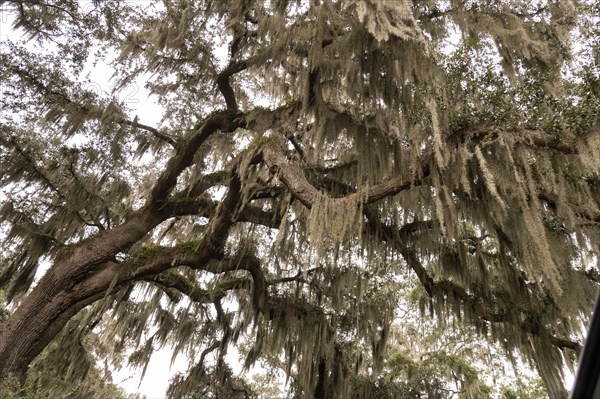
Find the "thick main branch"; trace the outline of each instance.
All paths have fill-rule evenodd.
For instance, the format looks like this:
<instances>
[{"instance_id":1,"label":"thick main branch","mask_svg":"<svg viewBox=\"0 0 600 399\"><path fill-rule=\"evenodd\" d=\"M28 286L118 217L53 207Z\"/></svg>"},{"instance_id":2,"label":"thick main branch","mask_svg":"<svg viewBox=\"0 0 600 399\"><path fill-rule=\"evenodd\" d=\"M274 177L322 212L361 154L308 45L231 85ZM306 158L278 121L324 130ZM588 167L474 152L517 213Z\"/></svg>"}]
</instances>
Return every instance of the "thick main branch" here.
<instances>
[{"instance_id":1,"label":"thick main branch","mask_svg":"<svg viewBox=\"0 0 600 399\"><path fill-rule=\"evenodd\" d=\"M310 209L318 198L325 195L322 193L308 181L303 171L299 166L288 160L285 156L285 152L282 147L273 141L265 144L262 149L262 153L263 159L271 172L277 176L280 181L285 185L300 202ZM414 171L410 170L401 175L399 175L388 180L370 187L364 192L353 193L341 198L334 198L333 201L354 201L358 206L370 204L386 197L392 196L416 186L420 185L425 177L430 174L429 163L423 162L420 170Z\"/></svg>"}]
</instances>

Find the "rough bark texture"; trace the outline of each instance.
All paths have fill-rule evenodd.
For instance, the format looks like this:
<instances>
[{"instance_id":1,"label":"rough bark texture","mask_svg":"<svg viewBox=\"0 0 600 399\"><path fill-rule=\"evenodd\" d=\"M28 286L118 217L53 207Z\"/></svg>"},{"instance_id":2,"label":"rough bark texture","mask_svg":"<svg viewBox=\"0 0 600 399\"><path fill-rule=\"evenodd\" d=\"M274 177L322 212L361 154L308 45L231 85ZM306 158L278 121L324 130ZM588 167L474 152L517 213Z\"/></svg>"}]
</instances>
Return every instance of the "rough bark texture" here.
<instances>
[{"instance_id":1,"label":"rough bark texture","mask_svg":"<svg viewBox=\"0 0 600 399\"><path fill-rule=\"evenodd\" d=\"M124 250L137 241L161 221L159 217L141 214L133 217L122 226L76 245L61 250L54 264L15 311L8 320L0 325L0 379L10 376L22 377L31 362L55 336L66 323L71 316L104 293L108 294L108 288L114 280L115 287L119 287L125 280L122 272L103 266L118 252Z\"/></svg>"}]
</instances>

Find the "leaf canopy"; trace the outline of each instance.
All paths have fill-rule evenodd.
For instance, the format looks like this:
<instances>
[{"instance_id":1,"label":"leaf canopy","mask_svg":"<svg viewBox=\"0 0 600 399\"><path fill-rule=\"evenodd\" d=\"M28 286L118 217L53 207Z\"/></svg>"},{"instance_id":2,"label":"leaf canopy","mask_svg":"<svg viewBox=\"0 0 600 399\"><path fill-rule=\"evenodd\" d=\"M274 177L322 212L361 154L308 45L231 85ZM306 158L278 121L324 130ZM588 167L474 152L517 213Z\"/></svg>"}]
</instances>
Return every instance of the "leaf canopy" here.
<instances>
[{"instance_id":1,"label":"leaf canopy","mask_svg":"<svg viewBox=\"0 0 600 399\"><path fill-rule=\"evenodd\" d=\"M425 317L472 326L483 338L499 343L508 354L519 353L537 369L551 399L564 397L562 367L574 364L598 285L598 254L600 250L600 46L599 5L591 1L516 1L234 0L92 1L54 0L34 1L0 1L12 15L16 32L2 41L0 78L3 83L0 123L1 254L0 283L13 312L0 327L5 337L16 336L20 316L35 324L34 304L46 304L56 322L30 346L39 352L53 339L64 340L67 326L89 333L92 329L113 346L107 357L133 347L129 362L144 366L155 349L168 344L194 361L187 376L180 376L169 389L172 397L250 392L247 385L233 376L223 356L250 336L245 365L249 367L264 358L285 371L298 395L345 398L366 377L364 398L383 387L372 383L387 369L386 346L411 282L421 287L410 293ZM110 68L113 90L108 92L88 73L97 62ZM461 369L465 380L476 381L465 363L448 353L443 361ZM155 102L162 115L147 114Z\"/></svg>"}]
</instances>

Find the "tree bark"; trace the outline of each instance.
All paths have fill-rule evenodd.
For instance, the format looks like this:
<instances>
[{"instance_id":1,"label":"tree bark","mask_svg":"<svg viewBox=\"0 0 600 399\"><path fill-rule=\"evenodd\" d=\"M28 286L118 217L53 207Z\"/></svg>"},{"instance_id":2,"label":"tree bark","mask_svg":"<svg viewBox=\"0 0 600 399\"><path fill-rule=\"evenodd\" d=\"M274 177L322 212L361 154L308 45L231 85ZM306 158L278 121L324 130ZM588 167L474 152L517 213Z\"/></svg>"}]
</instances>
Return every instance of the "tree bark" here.
<instances>
[{"instance_id":1,"label":"tree bark","mask_svg":"<svg viewBox=\"0 0 600 399\"><path fill-rule=\"evenodd\" d=\"M59 279L50 271L17 309L13 315L0 326L0 380L11 377L23 380L28 367L35 358L61 330L71 317L84 307L101 298L106 293L96 290L87 292L81 289L70 291L67 287L72 286L73 278L68 279Z\"/></svg>"},{"instance_id":2,"label":"tree bark","mask_svg":"<svg viewBox=\"0 0 600 399\"><path fill-rule=\"evenodd\" d=\"M0 325L0 380L10 377L22 379L27 371L28 366L33 360L58 333L70 318L81 309L106 294L112 283L115 288L120 280L115 268L107 267L115 254L128 248L163 220L160 214L136 214L122 225L110 231L101 233L78 244L63 248L57 256L55 262L9 318Z\"/></svg>"}]
</instances>

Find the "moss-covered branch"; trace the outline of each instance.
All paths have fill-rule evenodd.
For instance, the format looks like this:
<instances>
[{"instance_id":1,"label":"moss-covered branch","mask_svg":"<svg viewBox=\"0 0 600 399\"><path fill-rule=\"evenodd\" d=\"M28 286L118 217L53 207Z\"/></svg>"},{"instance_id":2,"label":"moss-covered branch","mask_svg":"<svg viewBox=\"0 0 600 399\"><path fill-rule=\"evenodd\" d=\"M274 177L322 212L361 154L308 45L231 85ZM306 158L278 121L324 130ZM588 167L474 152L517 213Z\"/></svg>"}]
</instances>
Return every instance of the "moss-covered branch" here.
<instances>
[{"instance_id":1,"label":"moss-covered branch","mask_svg":"<svg viewBox=\"0 0 600 399\"><path fill-rule=\"evenodd\" d=\"M550 326L537 324L535 329L531 329L531 324L526 321L529 317L530 312L527 307L513 307L509 310L518 314L494 311L495 303L501 304L501 301L490 298L485 299L476 295L468 289L451 280L434 278L427 270L413 249L405 243L412 241L409 235L420 232L425 232L433 227L431 222L427 221L414 222L405 225L399 229L382 223L371 213L365 211L369 221L368 228L389 246L394 247L402 256L419 280L424 289L432 300L440 300L444 303L448 298L452 301L458 301L468 308L481 320L493 323L512 323L525 334L542 335L549 336L552 344L559 348L567 348L578 352L581 348L581 344L571 340L555 336L549 333ZM527 286L526 282L520 278L519 286ZM523 300L523 304L530 302Z\"/></svg>"},{"instance_id":2,"label":"moss-covered branch","mask_svg":"<svg viewBox=\"0 0 600 399\"><path fill-rule=\"evenodd\" d=\"M280 179L293 194L297 198L309 209L324 195L317 190L307 179L302 169L297 165L287 160L281 147L273 142L270 142L263 146L262 151L263 158L272 173ZM370 187L363 193L353 193L345 197L332 199L334 201L341 201L354 202L359 206L362 204L369 204L419 185L421 184L423 177L427 176L430 172L428 163L422 163L421 170L415 171L407 171L405 174L394 177L382 183L377 184Z\"/></svg>"}]
</instances>

